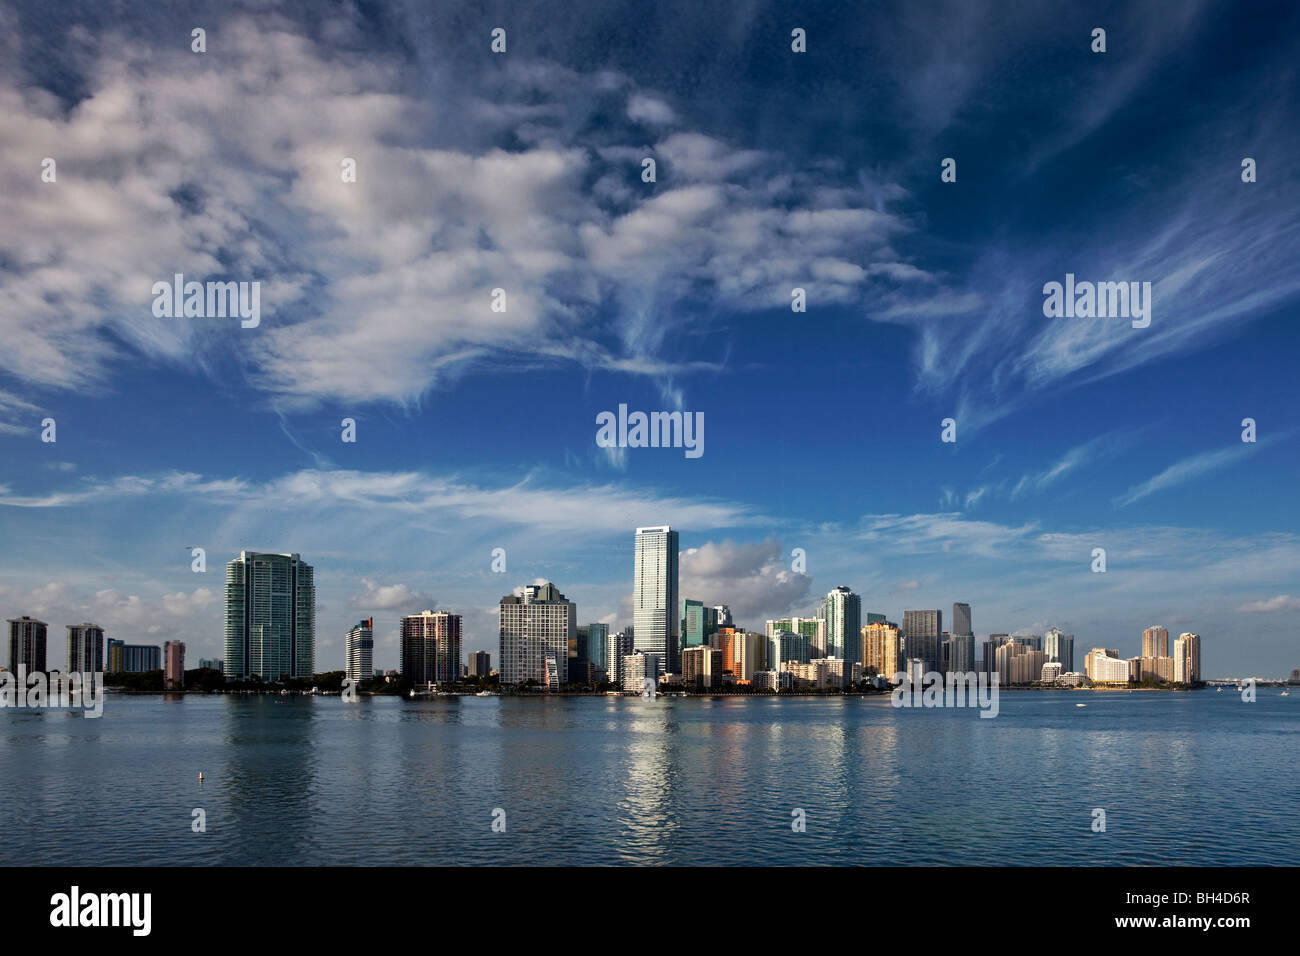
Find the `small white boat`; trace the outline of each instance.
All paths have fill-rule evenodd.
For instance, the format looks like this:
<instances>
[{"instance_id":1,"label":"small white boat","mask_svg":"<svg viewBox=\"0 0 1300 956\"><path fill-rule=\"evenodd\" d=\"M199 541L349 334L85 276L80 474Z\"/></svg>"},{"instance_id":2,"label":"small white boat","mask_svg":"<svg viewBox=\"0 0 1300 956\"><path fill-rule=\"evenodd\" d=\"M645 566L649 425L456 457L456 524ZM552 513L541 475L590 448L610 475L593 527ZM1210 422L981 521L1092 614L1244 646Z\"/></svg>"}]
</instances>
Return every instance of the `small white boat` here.
<instances>
[{"instance_id":1,"label":"small white boat","mask_svg":"<svg viewBox=\"0 0 1300 956\"><path fill-rule=\"evenodd\" d=\"M480 697L488 697L495 696L491 692L487 691L481 691L477 692L475 696Z\"/></svg>"},{"instance_id":2,"label":"small white boat","mask_svg":"<svg viewBox=\"0 0 1300 956\"><path fill-rule=\"evenodd\" d=\"M1280 696L1285 697L1289 696L1289 691L1284 690L1280 695Z\"/></svg>"},{"instance_id":3,"label":"small white boat","mask_svg":"<svg viewBox=\"0 0 1300 956\"><path fill-rule=\"evenodd\" d=\"M1077 702L1076 707L1085 707L1088 705L1083 703L1078 703Z\"/></svg>"}]
</instances>

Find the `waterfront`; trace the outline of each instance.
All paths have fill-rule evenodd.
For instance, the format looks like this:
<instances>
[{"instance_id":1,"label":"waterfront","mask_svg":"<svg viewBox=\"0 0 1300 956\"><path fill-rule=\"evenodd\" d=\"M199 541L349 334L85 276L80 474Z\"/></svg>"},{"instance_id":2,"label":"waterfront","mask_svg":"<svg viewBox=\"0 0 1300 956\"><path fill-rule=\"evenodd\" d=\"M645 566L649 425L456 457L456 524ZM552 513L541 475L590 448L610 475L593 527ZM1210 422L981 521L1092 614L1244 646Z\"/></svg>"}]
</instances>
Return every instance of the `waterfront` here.
<instances>
[{"instance_id":1,"label":"waterfront","mask_svg":"<svg viewBox=\"0 0 1300 956\"><path fill-rule=\"evenodd\" d=\"M1291 865L1300 842L1300 699L1265 688L1251 705L1234 693L1125 694L1050 691L1003 695L997 719L980 719L978 709L898 709L885 698L579 698L537 699L450 697L423 700L198 696L179 698L112 695L100 720L59 712L0 711L0 809L15 862L74 865L127 864L862 864ZM207 832L191 832L192 809L205 810ZM1106 833L1092 832L1093 808L1106 809ZM806 833L790 829L795 807L806 811ZM491 831L495 808L506 810L506 833Z\"/></svg>"}]
</instances>

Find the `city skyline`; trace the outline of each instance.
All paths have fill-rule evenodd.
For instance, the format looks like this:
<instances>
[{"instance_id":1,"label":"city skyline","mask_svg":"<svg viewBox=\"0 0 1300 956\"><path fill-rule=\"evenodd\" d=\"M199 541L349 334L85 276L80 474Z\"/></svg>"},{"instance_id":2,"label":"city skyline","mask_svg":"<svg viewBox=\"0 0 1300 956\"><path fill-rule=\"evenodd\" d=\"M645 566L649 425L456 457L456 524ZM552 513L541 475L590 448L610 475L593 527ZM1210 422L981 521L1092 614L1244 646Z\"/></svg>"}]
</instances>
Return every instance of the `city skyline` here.
<instances>
[{"instance_id":1,"label":"city skyline","mask_svg":"<svg viewBox=\"0 0 1300 956\"><path fill-rule=\"evenodd\" d=\"M658 673L682 674L681 653L700 642L723 650L726 667L750 661L750 639L762 638L766 646L785 647L796 636L804 648L789 659L835 659L863 665L869 663L869 629L883 625L896 631L898 668L909 670L915 658L923 671L989 671L991 662L1005 667L1003 648L1032 647L1044 663L1059 663L1061 673L1073 673L1075 636L1050 625L1042 634L994 632L977 642L971 630L971 604L954 602L952 624L963 632L943 630L941 609L903 609L896 625L886 612L863 612L860 596L844 584L829 591L812 618L765 619L762 632L732 619L728 604L708 607L690 598L680 598L678 631L670 636L675 653L658 640L638 646L633 636L624 651L678 660L676 669L658 660ZM596 663L614 657L614 638L636 630L628 623L617 633L606 623L579 624L577 606L548 581L522 587L499 600L496 658L505 683L570 683L569 663ZM246 618L247 590L255 584L267 609L261 616L274 624L291 608L297 611L290 624L309 622L306 646L276 638L279 644L316 659L313 569L297 553L269 554L245 550L227 566L226 650L239 658L250 653L238 647L241 639L258 661L267 655L248 634L260 634L268 625L251 626ZM463 665L485 652L462 648L462 614L432 609L402 615L398 672L420 684L458 680ZM634 586L662 596L676 588L663 582L675 565L677 533L665 526L635 529ZM1140 633L1138 661L1167 661L1167 680L1186 673L1184 661L1191 654L1202 677L1200 633L1183 632L1170 648L1168 628L1150 624ZM98 670L125 642L107 636L102 626L87 623L67 626L69 670ZM387 670L373 664L373 617L347 630L342 670L354 680ZM45 655L47 623L25 615L7 620L10 669L34 653ZM300 575L311 598L305 607L296 595ZM172 672L168 647L174 644L184 653L184 642L168 640L161 649ZM648 619L657 625L670 619L658 607ZM272 592L278 587L282 612L276 616ZM237 676L255 672L268 679L263 668L242 668ZM312 671L288 670L290 677L310 676ZM847 626L853 626L854 640L846 645ZM964 637L967 649L949 652ZM126 646L124 650L143 651L150 647ZM720 630L726 632L720 643L713 639ZM222 668L232 677L232 665Z\"/></svg>"}]
</instances>

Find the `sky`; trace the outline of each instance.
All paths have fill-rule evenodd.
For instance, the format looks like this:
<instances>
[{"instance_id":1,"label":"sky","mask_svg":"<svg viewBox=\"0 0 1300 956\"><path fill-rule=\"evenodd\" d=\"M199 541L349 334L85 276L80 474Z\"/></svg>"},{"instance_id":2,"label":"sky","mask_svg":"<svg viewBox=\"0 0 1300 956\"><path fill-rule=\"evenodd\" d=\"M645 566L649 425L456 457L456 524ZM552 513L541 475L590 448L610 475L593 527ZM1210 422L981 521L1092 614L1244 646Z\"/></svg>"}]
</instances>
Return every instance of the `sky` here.
<instances>
[{"instance_id":1,"label":"sky","mask_svg":"<svg viewBox=\"0 0 1300 956\"><path fill-rule=\"evenodd\" d=\"M496 650L496 602L530 582L552 580L578 607L579 620L630 625L634 528L668 523L681 532L681 596L730 605L738 624L760 632L767 617L811 614L828 589L849 585L876 614L970 603L975 634L1074 632L1078 655L1097 645L1136 656L1144 626L1200 633L1206 676L1284 676L1300 663L1300 507L1297 503L1300 202L1300 8L1266 3L832 3L300 4L0 3L0 612L48 620L56 661L66 625L91 620L128 644L185 640L188 661L222 656L224 565L243 549L298 553L317 570L317 670L342 669L345 630L374 616L377 666L396 669L399 617L430 607L464 615L464 651ZM261 320L155 316L152 285L179 272L189 281L259 281ZM597 415L635 410L703 413L704 453L597 445ZM1151 322L1044 315L1044 284L1081 280L1151 283ZM192 547L206 550L206 572L192 571Z\"/></svg>"}]
</instances>

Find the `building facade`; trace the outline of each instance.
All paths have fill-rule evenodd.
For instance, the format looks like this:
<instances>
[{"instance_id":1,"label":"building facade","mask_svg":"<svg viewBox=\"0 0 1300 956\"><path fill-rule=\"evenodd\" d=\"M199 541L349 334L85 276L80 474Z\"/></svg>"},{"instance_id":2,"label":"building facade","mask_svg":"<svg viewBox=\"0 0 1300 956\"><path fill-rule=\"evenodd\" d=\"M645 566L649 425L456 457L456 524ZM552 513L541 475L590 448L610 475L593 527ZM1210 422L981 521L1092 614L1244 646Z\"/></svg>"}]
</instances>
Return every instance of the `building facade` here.
<instances>
[{"instance_id":1,"label":"building facade","mask_svg":"<svg viewBox=\"0 0 1300 956\"><path fill-rule=\"evenodd\" d=\"M185 654L185 643L180 641L168 641L163 644L164 674L164 688L174 690L184 690Z\"/></svg>"},{"instance_id":2,"label":"building facade","mask_svg":"<svg viewBox=\"0 0 1300 956\"><path fill-rule=\"evenodd\" d=\"M27 673L47 672L47 623L27 616L8 620L9 630L9 670L16 673L21 665L26 668Z\"/></svg>"},{"instance_id":3,"label":"building facade","mask_svg":"<svg viewBox=\"0 0 1300 956\"><path fill-rule=\"evenodd\" d=\"M361 620L347 632L345 643L345 667L347 679L358 682L371 679L373 675L373 617Z\"/></svg>"},{"instance_id":4,"label":"building facade","mask_svg":"<svg viewBox=\"0 0 1300 956\"><path fill-rule=\"evenodd\" d=\"M939 672L941 665L941 657L942 611L936 610L904 610L902 628L907 658L924 660L926 672Z\"/></svg>"},{"instance_id":5,"label":"building facade","mask_svg":"<svg viewBox=\"0 0 1300 956\"><path fill-rule=\"evenodd\" d=\"M79 625L67 625L67 668L69 672L84 672L95 673L104 671L104 629L96 624L84 623Z\"/></svg>"},{"instance_id":6,"label":"building facade","mask_svg":"<svg viewBox=\"0 0 1300 956\"><path fill-rule=\"evenodd\" d=\"M242 551L239 557L227 564L224 673L227 679L246 679L257 677L267 681L277 681L283 676L294 678L310 678L314 672L315 632L315 593L313 568L301 560L298 554L282 554Z\"/></svg>"},{"instance_id":7,"label":"building facade","mask_svg":"<svg viewBox=\"0 0 1300 956\"><path fill-rule=\"evenodd\" d=\"M827 593L825 604L826 636L828 645L825 657L841 659L856 663L861 663L861 598L847 586L839 586Z\"/></svg>"},{"instance_id":8,"label":"building facade","mask_svg":"<svg viewBox=\"0 0 1300 956\"><path fill-rule=\"evenodd\" d=\"M1047 661L1061 663L1061 673L1072 672L1074 659L1073 652L1074 636L1065 634L1055 627L1048 629L1044 637L1044 651Z\"/></svg>"},{"instance_id":9,"label":"building facade","mask_svg":"<svg viewBox=\"0 0 1300 956\"><path fill-rule=\"evenodd\" d=\"M443 611L426 610L416 614L403 616L401 620L401 670L403 677L416 686L457 682L460 677L462 626L461 615Z\"/></svg>"},{"instance_id":10,"label":"building facade","mask_svg":"<svg viewBox=\"0 0 1300 956\"><path fill-rule=\"evenodd\" d=\"M498 666L501 682L508 685L521 684L530 680L546 686L549 679L547 668L547 655L555 659L555 680L560 684L569 683L568 666L570 641L576 642L577 622L577 606L565 598L551 582L526 586L522 595L506 595L499 603L499 643Z\"/></svg>"},{"instance_id":11,"label":"building facade","mask_svg":"<svg viewBox=\"0 0 1300 956\"><path fill-rule=\"evenodd\" d=\"M1200 648L1201 640L1200 635L1184 631L1175 642L1174 651L1173 680L1182 683L1194 683L1201 680Z\"/></svg>"},{"instance_id":12,"label":"building facade","mask_svg":"<svg viewBox=\"0 0 1300 956\"><path fill-rule=\"evenodd\" d=\"M636 528L634 570L633 613L634 649L655 656L658 663L672 673L680 672L679 645L680 633L678 585L678 533L667 526Z\"/></svg>"},{"instance_id":13,"label":"building facade","mask_svg":"<svg viewBox=\"0 0 1300 956\"><path fill-rule=\"evenodd\" d=\"M1142 657L1148 657L1152 658L1169 656L1169 641L1167 628L1160 626L1153 626L1144 629L1142 639Z\"/></svg>"}]
</instances>

